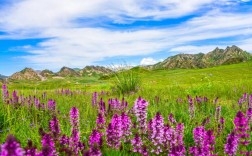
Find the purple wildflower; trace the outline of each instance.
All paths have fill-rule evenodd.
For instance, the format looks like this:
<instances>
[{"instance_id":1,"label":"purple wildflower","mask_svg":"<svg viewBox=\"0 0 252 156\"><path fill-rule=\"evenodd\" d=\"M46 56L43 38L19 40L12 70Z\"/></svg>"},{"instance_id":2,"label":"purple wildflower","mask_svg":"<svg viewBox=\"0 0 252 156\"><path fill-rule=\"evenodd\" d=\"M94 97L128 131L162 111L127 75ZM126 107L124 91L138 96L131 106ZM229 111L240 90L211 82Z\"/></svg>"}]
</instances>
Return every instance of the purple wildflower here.
<instances>
[{"instance_id":1,"label":"purple wildflower","mask_svg":"<svg viewBox=\"0 0 252 156\"><path fill-rule=\"evenodd\" d=\"M13 102L12 100L13 104L17 104L19 99L18 94L17 96L17 91L15 89L12 94L12 98Z\"/></svg>"},{"instance_id":2,"label":"purple wildflower","mask_svg":"<svg viewBox=\"0 0 252 156\"><path fill-rule=\"evenodd\" d=\"M56 107L56 102L54 100L50 99L48 101L48 110L55 111Z\"/></svg>"},{"instance_id":3,"label":"purple wildflower","mask_svg":"<svg viewBox=\"0 0 252 156\"><path fill-rule=\"evenodd\" d=\"M34 103L37 109L38 108L39 110L40 106L40 102L39 99L35 98L34 99Z\"/></svg>"},{"instance_id":4,"label":"purple wildflower","mask_svg":"<svg viewBox=\"0 0 252 156\"><path fill-rule=\"evenodd\" d=\"M102 154L99 148L97 147L91 147L88 154L90 156L102 156Z\"/></svg>"},{"instance_id":5,"label":"purple wildflower","mask_svg":"<svg viewBox=\"0 0 252 156\"><path fill-rule=\"evenodd\" d=\"M198 126L200 127L196 127L193 131L194 137L194 141L196 145L197 146L194 146L189 148L189 153L196 156L206 155L210 155L212 154L214 150L215 140L215 136L213 135L213 131L211 130L206 131L203 126Z\"/></svg>"},{"instance_id":6,"label":"purple wildflower","mask_svg":"<svg viewBox=\"0 0 252 156\"><path fill-rule=\"evenodd\" d=\"M205 130L203 126L199 126L199 127L194 128L193 133L194 139L194 143L195 141L196 146L192 147L189 148L189 153L193 155L198 156L203 155L204 140L205 134Z\"/></svg>"},{"instance_id":7,"label":"purple wildflower","mask_svg":"<svg viewBox=\"0 0 252 156\"><path fill-rule=\"evenodd\" d=\"M144 156L148 156L149 155L147 149L147 147L145 146L143 146L142 155Z\"/></svg>"},{"instance_id":8,"label":"purple wildflower","mask_svg":"<svg viewBox=\"0 0 252 156\"><path fill-rule=\"evenodd\" d=\"M170 151L169 156L185 156L185 147L183 145L180 145L172 147Z\"/></svg>"},{"instance_id":9,"label":"purple wildflower","mask_svg":"<svg viewBox=\"0 0 252 156\"><path fill-rule=\"evenodd\" d=\"M146 133L147 123L146 125L147 114L147 110L148 102L143 99L140 96L135 102L134 107L133 107L135 115L136 115L137 119L139 126L138 124L141 133Z\"/></svg>"},{"instance_id":10,"label":"purple wildflower","mask_svg":"<svg viewBox=\"0 0 252 156\"><path fill-rule=\"evenodd\" d=\"M195 99L198 104L200 104L204 101L203 100L200 96L198 97L197 95Z\"/></svg>"},{"instance_id":11,"label":"purple wildflower","mask_svg":"<svg viewBox=\"0 0 252 156\"><path fill-rule=\"evenodd\" d=\"M162 150L162 148L164 140L164 120L161 114L158 112L155 117L154 117L152 121L153 121L152 126L151 140L153 144L155 147L156 148L151 151L154 152L157 154L164 152Z\"/></svg>"},{"instance_id":12,"label":"purple wildflower","mask_svg":"<svg viewBox=\"0 0 252 156\"><path fill-rule=\"evenodd\" d=\"M106 110L105 103L101 97L99 104L99 112L104 114Z\"/></svg>"},{"instance_id":13,"label":"purple wildflower","mask_svg":"<svg viewBox=\"0 0 252 156\"><path fill-rule=\"evenodd\" d=\"M225 120L222 116L219 121L218 128L218 135L221 133L224 128L224 126Z\"/></svg>"},{"instance_id":14,"label":"purple wildflower","mask_svg":"<svg viewBox=\"0 0 252 156\"><path fill-rule=\"evenodd\" d=\"M60 140L60 144L63 146L70 144L69 143L69 139L65 134L61 136Z\"/></svg>"},{"instance_id":15,"label":"purple wildflower","mask_svg":"<svg viewBox=\"0 0 252 156\"><path fill-rule=\"evenodd\" d=\"M195 108L194 103L192 98L188 95L189 109L190 118L192 119L194 116L195 112Z\"/></svg>"},{"instance_id":16,"label":"purple wildflower","mask_svg":"<svg viewBox=\"0 0 252 156\"><path fill-rule=\"evenodd\" d=\"M215 136L213 135L213 131L211 130L209 130L205 132L204 141L204 146L203 148L205 155L211 155L214 151L215 140Z\"/></svg>"},{"instance_id":17,"label":"purple wildflower","mask_svg":"<svg viewBox=\"0 0 252 156\"><path fill-rule=\"evenodd\" d=\"M133 152L136 153L142 153L142 145L143 145L141 137L140 138L139 134L134 135L136 136L131 140L131 143L133 148Z\"/></svg>"},{"instance_id":18,"label":"purple wildflower","mask_svg":"<svg viewBox=\"0 0 252 156\"><path fill-rule=\"evenodd\" d=\"M129 136L131 135L131 130L130 132L131 128L131 120L129 116L127 114L123 112L121 115L122 129L123 134L122 132L122 138L126 141Z\"/></svg>"},{"instance_id":19,"label":"purple wildflower","mask_svg":"<svg viewBox=\"0 0 252 156\"><path fill-rule=\"evenodd\" d=\"M73 107L70 111L70 119L72 127L71 132L72 130L71 136L69 140L69 146L76 155L78 155L79 148L78 146L80 138L79 133L80 133L79 130L79 112L77 108L75 107Z\"/></svg>"},{"instance_id":20,"label":"purple wildflower","mask_svg":"<svg viewBox=\"0 0 252 156\"><path fill-rule=\"evenodd\" d=\"M202 146L204 144L202 144L204 139L205 131L204 127L202 126L198 126L200 127L196 127L193 131L194 139L195 144L198 145Z\"/></svg>"},{"instance_id":21,"label":"purple wildflower","mask_svg":"<svg viewBox=\"0 0 252 156\"><path fill-rule=\"evenodd\" d=\"M170 127L169 125L165 125L164 128L164 148L167 149L170 147L171 143L174 138L174 132L175 132L174 128Z\"/></svg>"},{"instance_id":22,"label":"purple wildflower","mask_svg":"<svg viewBox=\"0 0 252 156\"><path fill-rule=\"evenodd\" d=\"M186 151L183 140L184 134L184 124L182 123L178 123L176 127L176 131L174 131L172 136L174 140L173 139L170 143L170 146L169 155L178 156L176 155L183 156L184 156L186 152Z\"/></svg>"},{"instance_id":23,"label":"purple wildflower","mask_svg":"<svg viewBox=\"0 0 252 156\"><path fill-rule=\"evenodd\" d=\"M176 132L177 144L182 145L184 144L183 140L184 134L184 124L182 123L178 123L176 127Z\"/></svg>"},{"instance_id":24,"label":"purple wildflower","mask_svg":"<svg viewBox=\"0 0 252 156\"><path fill-rule=\"evenodd\" d=\"M2 98L4 102L5 100L6 102L7 98L9 98L9 94L8 91L7 86L8 85L4 84L2 86Z\"/></svg>"},{"instance_id":25,"label":"purple wildflower","mask_svg":"<svg viewBox=\"0 0 252 156\"><path fill-rule=\"evenodd\" d=\"M1 151L0 155L3 156L23 156L24 152L22 148L21 148L19 143L18 143L13 135L8 135L8 136L5 143L1 145Z\"/></svg>"},{"instance_id":26,"label":"purple wildflower","mask_svg":"<svg viewBox=\"0 0 252 156\"><path fill-rule=\"evenodd\" d=\"M168 117L168 120L170 124L176 124L176 122L175 118L174 118L172 113L170 113Z\"/></svg>"},{"instance_id":27,"label":"purple wildflower","mask_svg":"<svg viewBox=\"0 0 252 156\"><path fill-rule=\"evenodd\" d=\"M117 99L109 99L108 102L109 107L108 111L120 111L121 109L121 105L120 101L116 98Z\"/></svg>"},{"instance_id":28,"label":"purple wildflower","mask_svg":"<svg viewBox=\"0 0 252 156\"><path fill-rule=\"evenodd\" d=\"M224 147L225 149L225 153L229 155L230 156L235 156L238 148L238 144L239 138L235 133L236 132L232 132L232 133L228 135L226 143Z\"/></svg>"},{"instance_id":29,"label":"purple wildflower","mask_svg":"<svg viewBox=\"0 0 252 156\"><path fill-rule=\"evenodd\" d=\"M81 152L83 152L83 151L85 148L85 143L79 141L78 143L78 147Z\"/></svg>"},{"instance_id":30,"label":"purple wildflower","mask_svg":"<svg viewBox=\"0 0 252 156\"><path fill-rule=\"evenodd\" d=\"M92 96L92 105L93 107L97 105L98 97L98 93L96 92L94 92Z\"/></svg>"},{"instance_id":31,"label":"purple wildflower","mask_svg":"<svg viewBox=\"0 0 252 156\"><path fill-rule=\"evenodd\" d=\"M102 145L102 134L97 131L98 130L93 129L93 130L90 136L89 137L89 146L92 147L96 146L101 147Z\"/></svg>"},{"instance_id":32,"label":"purple wildflower","mask_svg":"<svg viewBox=\"0 0 252 156\"><path fill-rule=\"evenodd\" d=\"M121 106L121 110L125 110L128 106L128 102L124 100L126 99L122 98Z\"/></svg>"},{"instance_id":33,"label":"purple wildflower","mask_svg":"<svg viewBox=\"0 0 252 156\"><path fill-rule=\"evenodd\" d=\"M28 140L27 148L26 146L25 149L25 154L23 155L28 156L35 156L36 155L36 151L37 151L35 146L33 146L33 144L31 140Z\"/></svg>"},{"instance_id":34,"label":"purple wildflower","mask_svg":"<svg viewBox=\"0 0 252 156\"><path fill-rule=\"evenodd\" d=\"M59 121L56 117L55 115L52 120L49 121L49 128L52 133L53 134L56 139L57 137L60 133L61 132L60 129Z\"/></svg>"},{"instance_id":35,"label":"purple wildflower","mask_svg":"<svg viewBox=\"0 0 252 156\"><path fill-rule=\"evenodd\" d=\"M250 134L247 133L248 129L249 131L248 120L241 111L239 111L236 116L234 120L235 128L235 130L238 135L240 139L240 143L244 145L248 145L250 142L249 137L250 139Z\"/></svg>"},{"instance_id":36,"label":"purple wildflower","mask_svg":"<svg viewBox=\"0 0 252 156\"><path fill-rule=\"evenodd\" d=\"M76 107L72 107L72 109L70 111L70 120L72 127L77 128L79 128L79 111Z\"/></svg>"},{"instance_id":37,"label":"purple wildflower","mask_svg":"<svg viewBox=\"0 0 252 156\"><path fill-rule=\"evenodd\" d=\"M98 129L104 129L105 123L106 122L104 118L104 115L101 113L99 113L96 120L97 128Z\"/></svg>"},{"instance_id":38,"label":"purple wildflower","mask_svg":"<svg viewBox=\"0 0 252 156\"><path fill-rule=\"evenodd\" d=\"M108 126L107 131L106 129L107 142L108 146L112 147L113 148L117 149L119 148L122 134L122 126L121 117L116 114L114 114L114 116L112 118L111 122Z\"/></svg>"},{"instance_id":39,"label":"purple wildflower","mask_svg":"<svg viewBox=\"0 0 252 156\"><path fill-rule=\"evenodd\" d=\"M47 156L56 156L57 154L56 152L55 145L52 138L49 134L45 134L42 139L42 153L46 153ZM41 154L44 155L46 154Z\"/></svg>"},{"instance_id":40,"label":"purple wildflower","mask_svg":"<svg viewBox=\"0 0 252 156\"><path fill-rule=\"evenodd\" d=\"M202 122L202 126L204 126L210 123L210 117L206 117Z\"/></svg>"},{"instance_id":41,"label":"purple wildflower","mask_svg":"<svg viewBox=\"0 0 252 156\"><path fill-rule=\"evenodd\" d=\"M151 140L152 139L151 136L153 132L153 119L150 119L147 126L148 130L148 138Z\"/></svg>"},{"instance_id":42,"label":"purple wildflower","mask_svg":"<svg viewBox=\"0 0 252 156\"><path fill-rule=\"evenodd\" d=\"M78 129L72 128L72 132L71 136L69 140L69 146L76 155L78 155L79 147L78 147L80 139L80 134L78 133L80 133Z\"/></svg>"}]
</instances>

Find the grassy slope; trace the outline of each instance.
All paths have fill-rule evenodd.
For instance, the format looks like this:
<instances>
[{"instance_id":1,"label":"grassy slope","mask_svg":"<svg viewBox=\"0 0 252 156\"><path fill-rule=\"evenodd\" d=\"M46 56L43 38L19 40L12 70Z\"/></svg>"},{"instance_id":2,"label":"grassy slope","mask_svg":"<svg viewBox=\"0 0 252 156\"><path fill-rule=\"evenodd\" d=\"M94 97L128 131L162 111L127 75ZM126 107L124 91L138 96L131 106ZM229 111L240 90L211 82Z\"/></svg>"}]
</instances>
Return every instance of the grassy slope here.
<instances>
[{"instance_id":1,"label":"grassy slope","mask_svg":"<svg viewBox=\"0 0 252 156\"><path fill-rule=\"evenodd\" d=\"M164 116L166 121L169 113L173 113L178 121L185 123L185 142L187 146L193 145L192 136L192 129L198 124L202 122L204 118L211 116L211 121L207 128L215 128L214 116L215 106L211 102L218 96L220 99L218 104L222 106L222 115L226 120L226 127L222 136L217 139L217 144L216 148L221 151L227 135L233 127L233 119L238 108L237 103L238 98L245 92L252 93L252 62L223 66L205 69L181 69L165 71L166 70L146 71L144 70L138 74L142 79L142 89L136 94L125 96L131 107L137 97L141 96L148 100L150 104L148 108L148 119L152 118L158 110ZM112 80L100 81L96 78L68 78L65 80L53 80L37 83L21 82L17 83L13 83L9 85L10 90L17 89L22 93L26 95L35 94L39 97L44 90L48 90L48 98L56 99L57 105L57 109L61 112L58 116L61 124L62 132L70 135L70 128L68 116L68 112L72 106L77 106L80 110L81 135L83 140L87 139L91 130L95 125L95 120L97 112L91 106L91 94L89 93L76 96L62 96L54 93L54 89L59 88L63 88L80 89L89 91L100 90L106 90L110 89ZM23 107L18 109L9 108L9 106L4 108L0 100L0 123L5 123L2 126L2 133L0 133L0 142L3 142L8 133L14 134L24 145L27 138L32 138L39 147L40 140L38 133L39 126L48 127L48 121L51 117L48 113L35 110L31 110L27 112L27 109ZM187 95L197 96L206 96L210 98L210 102L202 106L197 106L196 112L194 120L190 121L188 113L188 104L186 98ZM184 100L181 104L176 103L176 99L180 97ZM117 97L115 94L108 96L103 96L106 100L110 97ZM160 102L155 102L155 96L160 97ZM35 126L29 126L32 122Z\"/></svg>"}]
</instances>

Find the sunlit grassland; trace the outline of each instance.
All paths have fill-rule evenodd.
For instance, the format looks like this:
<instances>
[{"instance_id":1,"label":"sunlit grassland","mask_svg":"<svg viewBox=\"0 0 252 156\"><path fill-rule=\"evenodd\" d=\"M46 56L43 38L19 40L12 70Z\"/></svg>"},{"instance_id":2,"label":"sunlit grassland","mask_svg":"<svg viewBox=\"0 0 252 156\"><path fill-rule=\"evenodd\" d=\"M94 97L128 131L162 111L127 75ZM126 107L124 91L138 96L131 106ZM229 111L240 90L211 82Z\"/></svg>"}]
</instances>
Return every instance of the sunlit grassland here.
<instances>
[{"instance_id":1,"label":"sunlit grassland","mask_svg":"<svg viewBox=\"0 0 252 156\"><path fill-rule=\"evenodd\" d=\"M226 119L225 128L221 136L217 137L216 150L223 154L223 144L226 140L227 135L234 128L233 119L236 113L239 108L237 104L238 99L246 92L252 94L252 61L245 63L202 69L190 69L158 70L150 71L140 68L134 69L133 72L139 76L142 83L139 92L125 95L125 99L129 102L129 106L132 107L137 97L141 96L149 102L148 113L148 119L152 118L158 111L164 116L166 122L168 114L173 113L177 121L185 123L185 136L184 140L186 147L193 146L193 141L192 130L198 125L200 125L205 118L210 117L210 123L205 127L211 129L216 129L216 123L214 119L216 106L221 105L222 107L221 115ZM41 82L29 82L25 81L11 82L8 86L11 91L15 89L25 96L34 95L41 97L43 92L47 92L47 99L41 102L46 103L48 99L54 99L57 103L57 116L60 122L62 132L70 136L69 111L71 107L76 106L80 112L80 121L81 139L87 141L91 131L95 126L95 122L97 114L97 110L93 108L91 102L92 92L97 91L109 91L109 95L100 96L107 102L108 98L123 98L112 91L113 85L113 78L105 80L101 80L97 77L82 77L80 78L52 79ZM21 107L15 108L9 105L4 105L1 99L0 104L0 140L1 144L5 140L6 136L10 133L16 136L24 147L28 138L31 138L40 148L40 138L37 130L41 127L48 130L48 122L51 118L51 114L46 111L40 111L34 108ZM205 96L209 98L209 102L200 105L196 105L196 112L194 120L190 120L188 109L187 95L196 96ZM66 95L56 94L55 90L62 89L81 90L82 94ZM218 104L214 106L213 101L217 97L219 97ZM182 97L183 101L179 103L175 100ZM103 149L103 153L109 153L108 149ZM158 96L159 101L155 100ZM124 149L127 150L128 144Z\"/></svg>"}]
</instances>

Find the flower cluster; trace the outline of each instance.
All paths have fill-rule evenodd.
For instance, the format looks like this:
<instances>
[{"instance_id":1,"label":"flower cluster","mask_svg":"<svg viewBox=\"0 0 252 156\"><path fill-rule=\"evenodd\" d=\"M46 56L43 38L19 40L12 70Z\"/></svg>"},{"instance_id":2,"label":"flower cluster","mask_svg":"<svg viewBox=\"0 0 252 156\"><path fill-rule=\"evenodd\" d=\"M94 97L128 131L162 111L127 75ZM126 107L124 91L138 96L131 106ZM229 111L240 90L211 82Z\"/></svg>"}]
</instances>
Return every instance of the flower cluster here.
<instances>
[{"instance_id":1,"label":"flower cluster","mask_svg":"<svg viewBox=\"0 0 252 156\"><path fill-rule=\"evenodd\" d=\"M104 129L105 125L105 121L106 122L103 114L101 113L99 113L96 120L97 129Z\"/></svg>"},{"instance_id":2,"label":"flower cluster","mask_svg":"<svg viewBox=\"0 0 252 156\"><path fill-rule=\"evenodd\" d=\"M55 138L57 138L58 135L59 137L60 131L61 133L60 128L59 121L56 117L55 115L52 120L49 121L49 128Z\"/></svg>"},{"instance_id":3,"label":"flower cluster","mask_svg":"<svg viewBox=\"0 0 252 156\"><path fill-rule=\"evenodd\" d=\"M113 148L118 149L121 143L121 139L123 131L122 132L122 127L121 116L119 116L116 114L114 114L111 120L111 124L110 122L107 128L106 133L107 141L106 139L108 146L109 146Z\"/></svg>"},{"instance_id":4,"label":"flower cluster","mask_svg":"<svg viewBox=\"0 0 252 156\"><path fill-rule=\"evenodd\" d=\"M124 141L128 141L129 138L132 133L131 132L131 126L132 126L130 117L129 117L124 111L121 115L122 130L122 139L123 137Z\"/></svg>"},{"instance_id":5,"label":"flower cluster","mask_svg":"<svg viewBox=\"0 0 252 156\"><path fill-rule=\"evenodd\" d=\"M250 142L250 134L248 133L249 127L248 120L241 111L238 111L234 120L235 127L235 131L238 136L240 139L240 143L244 145L248 145Z\"/></svg>"},{"instance_id":6,"label":"flower cluster","mask_svg":"<svg viewBox=\"0 0 252 156\"><path fill-rule=\"evenodd\" d=\"M96 121L96 125L89 135L88 141L83 140L88 143L88 147L81 141L80 124L79 118L80 114L78 108L72 107L69 113L71 128L71 134L68 136L61 131L59 121L57 118L61 114L57 114L55 101L51 99L48 100L47 106L42 103L46 98L31 96L26 97L16 94L19 92L13 91L12 98L8 98L12 104L19 103L13 107L25 105L31 107L42 109L47 115L52 115L52 119L49 122L49 130L45 132L43 128L38 129L41 136L41 150L36 148L30 139L27 146L23 149L13 136L9 135L4 143L0 146L0 155L6 156L13 155L39 156L74 155L101 156L103 150L108 150L105 148L110 148L114 150L128 150L131 154L152 155L184 156L188 154L196 156L216 156L215 143L216 136L224 135L223 130L225 121L221 114L221 107L214 105L215 109L215 116L205 116L203 122L196 122L194 117L195 113L195 108L200 109L202 105L209 100L205 97L196 96L196 98L192 98L188 95L189 109L189 116L192 118L191 122L201 126L194 127L193 132L194 145L186 149L184 141L184 130L188 136L188 126L178 121L184 121L183 117L175 119L178 115L169 114L165 123L163 116L159 112L154 115L150 114L151 119L147 122L147 114L148 102L139 97L130 111L126 109L128 105L123 98L121 102L117 99L109 99L107 108L102 98L99 103L95 102L95 109L98 109ZM250 126L252 118L252 108L241 107L240 111L238 111L234 119L234 128L231 133L227 136L226 143L223 148L225 154L232 156L241 154L244 155L251 155L250 145L251 141L250 134L251 131ZM243 94L242 101L250 104L252 96L247 94ZM211 127L209 123L215 118L213 130L205 127ZM98 93L92 95L97 100ZM7 90L6 85L1 89ZM134 114L130 113L132 109ZM44 111L47 109L52 111ZM222 155L223 153L217 153Z\"/></svg>"},{"instance_id":7,"label":"flower cluster","mask_svg":"<svg viewBox=\"0 0 252 156\"><path fill-rule=\"evenodd\" d=\"M150 136L151 134L150 138L154 146L154 147L151 152L157 154L164 152L162 150L164 140L163 136L164 138L164 120L161 114L158 112L154 118L152 119L151 130L152 130Z\"/></svg>"},{"instance_id":8,"label":"flower cluster","mask_svg":"<svg viewBox=\"0 0 252 156\"><path fill-rule=\"evenodd\" d=\"M8 135L8 136L5 143L3 145L2 143L0 155L3 156L23 156L24 152L22 148L21 148L19 143L17 141L13 135Z\"/></svg>"},{"instance_id":9,"label":"flower cluster","mask_svg":"<svg viewBox=\"0 0 252 156\"><path fill-rule=\"evenodd\" d=\"M70 111L70 119L72 128L71 129L72 133L71 131L71 136L69 140L69 147L73 150L76 155L78 155L79 147L78 147L80 139L79 130L79 110L75 107L73 107Z\"/></svg>"},{"instance_id":10,"label":"flower cluster","mask_svg":"<svg viewBox=\"0 0 252 156\"><path fill-rule=\"evenodd\" d=\"M46 156L57 156L56 149L55 150L55 145L51 136L49 135L51 134L45 134L42 139L42 151L38 154L42 156L48 155Z\"/></svg>"},{"instance_id":11,"label":"flower cluster","mask_svg":"<svg viewBox=\"0 0 252 156\"><path fill-rule=\"evenodd\" d=\"M234 133L236 132L232 132L232 133L228 135L226 143L224 147L225 149L225 153L229 155L229 156L233 156L236 155L238 148L239 137Z\"/></svg>"},{"instance_id":12,"label":"flower cluster","mask_svg":"<svg viewBox=\"0 0 252 156\"><path fill-rule=\"evenodd\" d=\"M49 98L48 103L47 107L48 105L48 110L50 110L55 111L56 109L56 102L54 100L50 99Z\"/></svg>"},{"instance_id":13,"label":"flower cluster","mask_svg":"<svg viewBox=\"0 0 252 156\"><path fill-rule=\"evenodd\" d=\"M196 146L190 147L190 149L189 153L195 156L208 155L209 155L213 154L215 142L215 137L212 130L204 130L206 129L202 126L198 126L200 127L196 127L193 131L194 139L194 143L195 141Z\"/></svg>"},{"instance_id":14,"label":"flower cluster","mask_svg":"<svg viewBox=\"0 0 252 156\"><path fill-rule=\"evenodd\" d=\"M133 109L135 114L137 118L139 128L140 132L140 133L144 133L146 132L147 124L147 110L148 102L143 99L140 96L135 102Z\"/></svg>"},{"instance_id":15,"label":"flower cluster","mask_svg":"<svg viewBox=\"0 0 252 156\"><path fill-rule=\"evenodd\" d=\"M143 145L142 140L138 133L134 135L136 136L131 140L131 143L133 148L133 152L138 153L140 153L140 155L143 151L142 147Z\"/></svg>"}]
</instances>

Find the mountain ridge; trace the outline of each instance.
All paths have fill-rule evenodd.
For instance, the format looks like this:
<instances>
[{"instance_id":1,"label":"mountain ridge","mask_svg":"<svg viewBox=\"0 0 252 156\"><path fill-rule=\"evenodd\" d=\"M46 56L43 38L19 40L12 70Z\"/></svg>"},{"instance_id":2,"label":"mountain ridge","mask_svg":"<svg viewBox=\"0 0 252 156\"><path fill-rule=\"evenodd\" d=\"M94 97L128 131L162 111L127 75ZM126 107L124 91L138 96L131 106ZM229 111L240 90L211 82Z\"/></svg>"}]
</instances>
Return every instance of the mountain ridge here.
<instances>
[{"instance_id":1,"label":"mountain ridge","mask_svg":"<svg viewBox=\"0 0 252 156\"><path fill-rule=\"evenodd\" d=\"M146 66L142 66L146 69L152 70L159 69L172 69L183 68L187 69L200 68L205 68L217 66L222 65L232 64L244 62L252 59L252 54L245 51L234 45L230 47L229 46L225 49L221 49L217 47L213 50L207 53L189 54L179 54L166 58L164 61L156 63L157 64ZM83 68L70 68L65 66L61 68L58 72L53 72L47 69L43 70L34 70L31 68L26 68L22 70L11 75L8 79L13 80L24 80L41 81L45 80L49 78L61 78L70 77L101 76L105 76L113 72L111 69L101 66L96 66L90 65L92 66L86 66Z\"/></svg>"},{"instance_id":2,"label":"mountain ridge","mask_svg":"<svg viewBox=\"0 0 252 156\"><path fill-rule=\"evenodd\" d=\"M171 69L182 68L186 69L195 68L206 68L221 65L231 64L243 62L247 61L252 59L252 54L245 51L234 45L230 47L228 46L227 45L226 49L221 49L217 47L212 51L209 52L205 54L204 53L192 54L178 54L167 58L163 61L157 63L153 65L147 66L148 69Z\"/></svg>"}]
</instances>

